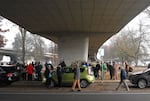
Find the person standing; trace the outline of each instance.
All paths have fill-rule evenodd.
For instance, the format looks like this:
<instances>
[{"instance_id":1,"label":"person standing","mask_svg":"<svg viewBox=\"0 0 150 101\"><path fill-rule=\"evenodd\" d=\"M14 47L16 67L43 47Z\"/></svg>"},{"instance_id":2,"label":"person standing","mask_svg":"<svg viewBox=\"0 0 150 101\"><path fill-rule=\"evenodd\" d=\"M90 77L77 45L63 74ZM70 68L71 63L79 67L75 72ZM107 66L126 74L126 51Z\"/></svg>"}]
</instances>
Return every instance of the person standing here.
<instances>
[{"instance_id":1,"label":"person standing","mask_svg":"<svg viewBox=\"0 0 150 101\"><path fill-rule=\"evenodd\" d=\"M110 80L112 80L114 75L114 69L112 65L111 66L111 62L110 62L106 64L108 65L107 66L109 71L110 76Z\"/></svg>"},{"instance_id":2,"label":"person standing","mask_svg":"<svg viewBox=\"0 0 150 101\"><path fill-rule=\"evenodd\" d=\"M34 79L32 78L34 70L34 68L32 64L30 63L27 67L27 72L28 80L32 81L30 80Z\"/></svg>"},{"instance_id":3,"label":"person standing","mask_svg":"<svg viewBox=\"0 0 150 101\"><path fill-rule=\"evenodd\" d=\"M116 80L118 80L118 77L119 65L118 63L114 61L113 64L114 75L113 79Z\"/></svg>"},{"instance_id":4,"label":"person standing","mask_svg":"<svg viewBox=\"0 0 150 101\"><path fill-rule=\"evenodd\" d=\"M129 69L129 65L127 61L126 62L125 60L124 65L127 75L128 77Z\"/></svg>"},{"instance_id":5,"label":"person standing","mask_svg":"<svg viewBox=\"0 0 150 101\"><path fill-rule=\"evenodd\" d=\"M75 91L76 85L78 86L78 91L81 91L80 82L80 71L79 62L78 61L73 65L74 67L74 81L72 87L72 91Z\"/></svg>"},{"instance_id":6,"label":"person standing","mask_svg":"<svg viewBox=\"0 0 150 101\"><path fill-rule=\"evenodd\" d=\"M94 66L94 70L95 74L94 72L96 78L99 79L100 77L100 72L99 74L101 66L100 65L98 61L95 68Z\"/></svg>"},{"instance_id":7,"label":"person standing","mask_svg":"<svg viewBox=\"0 0 150 101\"><path fill-rule=\"evenodd\" d=\"M56 73L57 71L57 75L58 85L60 88L62 85L62 81L63 69L60 64L57 68Z\"/></svg>"},{"instance_id":8,"label":"person standing","mask_svg":"<svg viewBox=\"0 0 150 101\"><path fill-rule=\"evenodd\" d=\"M66 64L64 60L63 59L61 60L59 65L63 68L66 67Z\"/></svg>"},{"instance_id":9,"label":"person standing","mask_svg":"<svg viewBox=\"0 0 150 101\"><path fill-rule=\"evenodd\" d=\"M126 91L129 91L129 88L126 82L127 76L127 74L124 68L122 67L118 68L120 69L120 80L119 84L116 89L118 92L118 90L120 87L122 83L123 83L126 89Z\"/></svg>"},{"instance_id":10,"label":"person standing","mask_svg":"<svg viewBox=\"0 0 150 101\"><path fill-rule=\"evenodd\" d=\"M46 83L45 70L46 72L46 64L41 66L43 67L42 68L40 72L41 72L42 83Z\"/></svg>"},{"instance_id":11,"label":"person standing","mask_svg":"<svg viewBox=\"0 0 150 101\"><path fill-rule=\"evenodd\" d=\"M41 81L42 80L41 71L42 67L43 68L41 63L39 62L38 62L35 67L37 76L37 80Z\"/></svg>"},{"instance_id":12,"label":"person standing","mask_svg":"<svg viewBox=\"0 0 150 101\"><path fill-rule=\"evenodd\" d=\"M48 63L50 64L46 63L45 66L45 73L46 83L46 87L49 88L51 87L51 85L52 73L53 69L54 69L52 64Z\"/></svg>"},{"instance_id":13,"label":"person standing","mask_svg":"<svg viewBox=\"0 0 150 101\"><path fill-rule=\"evenodd\" d=\"M101 69L102 69L101 72L102 70L101 75L101 79L104 80L105 80L105 75L107 71L107 66L105 62L103 61L102 60Z\"/></svg>"}]
</instances>

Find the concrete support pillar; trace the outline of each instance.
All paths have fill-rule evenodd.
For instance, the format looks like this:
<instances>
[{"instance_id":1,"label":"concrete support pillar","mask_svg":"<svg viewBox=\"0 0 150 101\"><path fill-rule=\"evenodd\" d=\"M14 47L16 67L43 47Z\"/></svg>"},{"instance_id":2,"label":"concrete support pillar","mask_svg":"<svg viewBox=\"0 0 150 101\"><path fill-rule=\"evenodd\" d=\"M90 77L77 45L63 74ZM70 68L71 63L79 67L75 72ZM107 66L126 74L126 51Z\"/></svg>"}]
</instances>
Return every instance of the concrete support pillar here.
<instances>
[{"instance_id":1,"label":"concrete support pillar","mask_svg":"<svg viewBox=\"0 0 150 101\"><path fill-rule=\"evenodd\" d=\"M59 58L61 59L63 58L67 65L71 65L71 63L77 60L83 61L87 61L88 59L88 51L89 43L89 39L88 37L80 36L66 36L64 37L60 37L58 44L58 48Z\"/></svg>"}]
</instances>

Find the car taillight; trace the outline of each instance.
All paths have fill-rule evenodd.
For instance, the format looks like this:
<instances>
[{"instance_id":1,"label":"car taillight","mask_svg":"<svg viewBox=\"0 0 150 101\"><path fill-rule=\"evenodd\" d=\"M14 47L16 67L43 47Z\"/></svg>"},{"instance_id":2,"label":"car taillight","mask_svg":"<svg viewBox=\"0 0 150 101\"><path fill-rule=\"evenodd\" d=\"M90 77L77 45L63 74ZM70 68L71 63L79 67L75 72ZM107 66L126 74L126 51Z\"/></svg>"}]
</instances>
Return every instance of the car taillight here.
<instances>
[{"instance_id":1,"label":"car taillight","mask_svg":"<svg viewBox=\"0 0 150 101\"><path fill-rule=\"evenodd\" d=\"M12 73L8 73L7 76L8 77L12 77L14 75Z\"/></svg>"}]
</instances>

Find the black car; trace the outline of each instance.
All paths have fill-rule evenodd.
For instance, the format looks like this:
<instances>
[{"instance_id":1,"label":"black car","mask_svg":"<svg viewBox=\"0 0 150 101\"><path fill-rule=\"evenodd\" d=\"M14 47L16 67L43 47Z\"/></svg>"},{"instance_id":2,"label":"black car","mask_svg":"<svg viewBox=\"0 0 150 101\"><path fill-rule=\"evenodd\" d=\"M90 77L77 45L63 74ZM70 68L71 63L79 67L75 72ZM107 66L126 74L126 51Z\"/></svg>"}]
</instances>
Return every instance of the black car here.
<instances>
[{"instance_id":1,"label":"black car","mask_svg":"<svg viewBox=\"0 0 150 101\"><path fill-rule=\"evenodd\" d=\"M5 83L6 84L7 77L7 73L1 68L0 69L0 84Z\"/></svg>"},{"instance_id":2,"label":"black car","mask_svg":"<svg viewBox=\"0 0 150 101\"><path fill-rule=\"evenodd\" d=\"M147 69L142 71L136 72L134 72L130 74L128 79L129 79L130 82L140 88L144 88L148 86L150 86L150 69Z\"/></svg>"},{"instance_id":3,"label":"black car","mask_svg":"<svg viewBox=\"0 0 150 101\"><path fill-rule=\"evenodd\" d=\"M7 85L11 84L11 83L19 80L20 76L17 70L15 65L0 65L0 83L3 84L7 84Z\"/></svg>"}]
</instances>

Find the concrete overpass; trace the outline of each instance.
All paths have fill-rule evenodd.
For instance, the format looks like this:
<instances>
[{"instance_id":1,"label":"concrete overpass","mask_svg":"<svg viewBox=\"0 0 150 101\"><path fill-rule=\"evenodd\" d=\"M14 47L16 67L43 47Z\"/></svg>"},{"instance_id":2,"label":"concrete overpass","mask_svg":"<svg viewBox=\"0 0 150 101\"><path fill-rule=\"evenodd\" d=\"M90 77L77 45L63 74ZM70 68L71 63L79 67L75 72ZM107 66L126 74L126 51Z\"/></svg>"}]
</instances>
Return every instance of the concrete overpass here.
<instances>
[{"instance_id":1,"label":"concrete overpass","mask_svg":"<svg viewBox=\"0 0 150 101\"><path fill-rule=\"evenodd\" d=\"M59 54L62 59L63 57L68 64L75 60L83 60L87 61L88 57L90 57L97 53L98 48L108 39L119 31L130 21L150 4L150 0L0 0L0 14L4 17L23 27L32 33L37 34L52 40L58 44L59 50Z\"/></svg>"}]
</instances>

